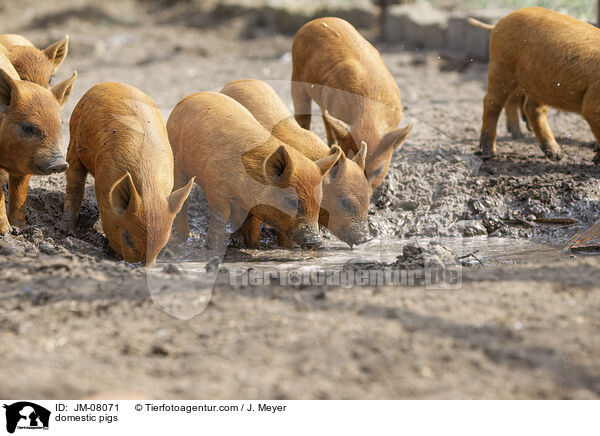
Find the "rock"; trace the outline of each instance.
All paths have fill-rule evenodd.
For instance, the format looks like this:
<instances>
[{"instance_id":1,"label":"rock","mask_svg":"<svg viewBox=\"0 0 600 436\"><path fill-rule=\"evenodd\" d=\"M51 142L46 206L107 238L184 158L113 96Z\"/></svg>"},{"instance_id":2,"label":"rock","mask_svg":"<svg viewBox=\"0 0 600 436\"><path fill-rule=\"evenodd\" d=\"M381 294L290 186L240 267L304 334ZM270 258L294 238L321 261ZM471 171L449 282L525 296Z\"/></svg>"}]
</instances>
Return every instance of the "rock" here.
<instances>
[{"instance_id":1,"label":"rock","mask_svg":"<svg viewBox=\"0 0 600 436\"><path fill-rule=\"evenodd\" d=\"M49 255L55 254L57 250L53 247L47 244L42 244L39 244L38 248L41 253Z\"/></svg>"},{"instance_id":2,"label":"rock","mask_svg":"<svg viewBox=\"0 0 600 436\"><path fill-rule=\"evenodd\" d=\"M494 232L504 225L503 224L497 217L491 216L483 219L482 223L486 230L488 235L492 234Z\"/></svg>"},{"instance_id":3,"label":"rock","mask_svg":"<svg viewBox=\"0 0 600 436\"><path fill-rule=\"evenodd\" d=\"M472 220L462 220L457 222L455 227L459 234L464 237L468 237L479 236L488 234L486 229L482 223L478 221Z\"/></svg>"},{"instance_id":4,"label":"rock","mask_svg":"<svg viewBox=\"0 0 600 436\"><path fill-rule=\"evenodd\" d=\"M213 256L205 266L205 271L208 273L215 273L219 271L219 266L221 262L221 259L217 256Z\"/></svg>"},{"instance_id":5,"label":"rock","mask_svg":"<svg viewBox=\"0 0 600 436\"><path fill-rule=\"evenodd\" d=\"M436 241L431 241L428 246L423 247L411 242L403 247L403 254L397 257L396 261L389 266L400 269L443 269L447 264L456 263L456 258L452 250Z\"/></svg>"},{"instance_id":6,"label":"rock","mask_svg":"<svg viewBox=\"0 0 600 436\"><path fill-rule=\"evenodd\" d=\"M4 245L0 245L0 255L5 256L11 256L15 255L15 249L9 246Z\"/></svg>"},{"instance_id":7,"label":"rock","mask_svg":"<svg viewBox=\"0 0 600 436\"><path fill-rule=\"evenodd\" d=\"M442 262L447 263L452 263L456 261L456 257L454 253L450 248L445 246L437 241L431 241L428 247L429 251L437 256Z\"/></svg>"},{"instance_id":8,"label":"rock","mask_svg":"<svg viewBox=\"0 0 600 436\"><path fill-rule=\"evenodd\" d=\"M150 349L148 354L151 356L155 356L164 357L169 355L169 351L166 347L161 344L154 344Z\"/></svg>"},{"instance_id":9,"label":"rock","mask_svg":"<svg viewBox=\"0 0 600 436\"><path fill-rule=\"evenodd\" d=\"M164 268L164 272L168 274L181 274L181 270L177 265L173 264L169 264Z\"/></svg>"}]
</instances>

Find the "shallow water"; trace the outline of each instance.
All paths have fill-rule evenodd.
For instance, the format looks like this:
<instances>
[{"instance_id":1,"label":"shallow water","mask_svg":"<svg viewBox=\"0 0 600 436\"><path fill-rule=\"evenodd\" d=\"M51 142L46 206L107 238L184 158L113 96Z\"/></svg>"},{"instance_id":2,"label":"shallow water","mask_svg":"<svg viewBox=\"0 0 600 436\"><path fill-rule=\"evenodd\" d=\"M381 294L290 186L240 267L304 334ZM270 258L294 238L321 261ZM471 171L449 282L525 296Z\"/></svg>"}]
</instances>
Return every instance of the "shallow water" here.
<instances>
[{"instance_id":1,"label":"shallow water","mask_svg":"<svg viewBox=\"0 0 600 436\"><path fill-rule=\"evenodd\" d=\"M420 246L426 247L433 239L425 238L396 239L377 239L352 249L340 242L329 242L325 249L317 251L293 251L280 249L270 250L252 250L242 249L241 252L248 254L253 257L240 263L247 263L255 267L271 265L278 263L286 264L293 263L299 266L341 267L349 261L372 262L381 262L392 263L402 252L402 248L409 243L416 243ZM482 262L486 266L510 263L526 263L549 262L568 258L569 256L563 253L560 247L524 240L501 238L475 237L477 238L436 238L435 240L453 251L459 258L469 254L474 254L480 261L474 259L474 263ZM239 263L226 261L225 263Z\"/></svg>"},{"instance_id":2,"label":"shallow water","mask_svg":"<svg viewBox=\"0 0 600 436\"><path fill-rule=\"evenodd\" d=\"M221 266L230 269L252 268L257 269L274 269L309 268L318 267L326 269L338 269L350 262L375 262L392 263L402 254L403 247L408 244L415 244L426 248L430 242L435 241L452 250L461 263L485 266L492 266L502 264L551 262L569 259L569 255L563 252L562 247L529 240L505 238L471 237L469 238L424 238L392 239L378 238L352 249L342 242L336 241L328 241L324 249L307 251L298 249L293 250L283 249L229 249ZM160 263L176 263L189 271L197 267L204 267L209 258L203 251L197 251L193 254L188 251L170 260Z\"/></svg>"}]
</instances>

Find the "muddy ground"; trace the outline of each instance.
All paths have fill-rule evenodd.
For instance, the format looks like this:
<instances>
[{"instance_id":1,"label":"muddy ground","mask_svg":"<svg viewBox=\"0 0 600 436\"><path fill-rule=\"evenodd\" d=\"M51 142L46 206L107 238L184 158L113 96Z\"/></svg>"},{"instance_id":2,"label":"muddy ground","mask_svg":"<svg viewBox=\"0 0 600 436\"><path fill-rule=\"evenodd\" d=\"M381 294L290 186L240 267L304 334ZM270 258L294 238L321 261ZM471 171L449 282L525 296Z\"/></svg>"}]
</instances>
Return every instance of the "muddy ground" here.
<instances>
[{"instance_id":1,"label":"muddy ground","mask_svg":"<svg viewBox=\"0 0 600 436\"><path fill-rule=\"evenodd\" d=\"M185 322L158 309L149 294L147 270L114 259L101 232L91 178L76 234L59 231L65 176L33 177L28 199L27 226L0 239L0 398L78 398L102 392L132 392L152 398L600 398L600 317L600 258L562 255L556 248L598 217L600 167L593 165L594 139L586 123L576 115L551 111L550 123L566 157L560 162L546 161L531 132L519 141L510 139L501 119L498 158L484 163L475 157L487 66L445 54L402 51L398 46L377 44L400 87L407 121L416 122L410 138L395 156L391 170L371 209L371 231L380 241L406 238L479 236L484 247L488 238L506 237L532 246L526 259L512 254L509 241L502 263L463 262L461 287L449 291L406 286L239 286L220 279L204 312ZM50 6L31 0L2 4L2 32L23 33L40 46L70 34L71 53L57 74L57 82L77 69L79 76L64 115L64 145L68 143L68 117L83 92L100 81L121 81L138 87L153 97L166 116L179 99L199 90L217 90L230 80L247 77L269 80L289 105L290 39L261 26L256 18L215 19L200 7L187 4L164 7L155 2L109 1L93 7L81 2L62 0ZM193 238L182 247L170 246L170 252L189 253L202 244L206 209L200 192L192 193ZM180 271L166 260L156 274L169 290L177 291L185 282ZM535 223L535 218L573 218L580 224L569 227ZM250 266L259 253L231 249L229 256ZM266 232L263 250L273 250L274 263L287 260ZM291 267L296 257L308 261L324 254L294 252L287 257ZM355 255L331 239L327 246ZM312 128L322 135L322 124L316 116ZM558 253L548 257L534 242Z\"/></svg>"}]
</instances>

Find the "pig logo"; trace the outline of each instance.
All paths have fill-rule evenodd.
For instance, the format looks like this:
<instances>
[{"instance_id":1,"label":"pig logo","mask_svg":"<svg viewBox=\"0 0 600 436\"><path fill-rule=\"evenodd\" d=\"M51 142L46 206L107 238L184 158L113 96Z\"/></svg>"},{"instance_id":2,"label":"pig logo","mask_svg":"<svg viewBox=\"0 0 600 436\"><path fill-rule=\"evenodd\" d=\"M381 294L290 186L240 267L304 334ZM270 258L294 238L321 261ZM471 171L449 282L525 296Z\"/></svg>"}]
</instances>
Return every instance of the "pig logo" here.
<instances>
[{"instance_id":1,"label":"pig logo","mask_svg":"<svg viewBox=\"0 0 600 436\"><path fill-rule=\"evenodd\" d=\"M48 429L50 416L51 412L43 407L31 402L22 401L7 405L2 405L6 410L6 426L7 432L11 434L15 432L16 429Z\"/></svg>"}]
</instances>

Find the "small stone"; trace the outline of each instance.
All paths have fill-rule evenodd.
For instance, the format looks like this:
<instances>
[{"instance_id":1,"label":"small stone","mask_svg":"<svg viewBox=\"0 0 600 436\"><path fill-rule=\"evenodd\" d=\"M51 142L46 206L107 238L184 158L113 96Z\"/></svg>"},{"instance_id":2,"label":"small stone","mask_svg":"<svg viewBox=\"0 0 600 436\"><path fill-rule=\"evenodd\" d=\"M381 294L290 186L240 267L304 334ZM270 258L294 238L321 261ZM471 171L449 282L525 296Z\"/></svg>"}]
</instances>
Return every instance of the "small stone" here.
<instances>
[{"instance_id":1,"label":"small stone","mask_svg":"<svg viewBox=\"0 0 600 436\"><path fill-rule=\"evenodd\" d=\"M174 264L169 264L164 268L164 272L168 274L181 274L181 269L177 266Z\"/></svg>"},{"instance_id":2,"label":"small stone","mask_svg":"<svg viewBox=\"0 0 600 436\"><path fill-rule=\"evenodd\" d=\"M39 244L38 248L41 253L48 254L48 255L55 254L56 252L56 250L52 246L45 244Z\"/></svg>"},{"instance_id":3,"label":"small stone","mask_svg":"<svg viewBox=\"0 0 600 436\"><path fill-rule=\"evenodd\" d=\"M161 356L163 357L169 355L169 351L166 348L159 344L156 344L151 347L150 352L151 355Z\"/></svg>"},{"instance_id":4,"label":"small stone","mask_svg":"<svg viewBox=\"0 0 600 436\"><path fill-rule=\"evenodd\" d=\"M10 247L11 246L0 245L0 255L9 256L15 255L15 252L14 248Z\"/></svg>"},{"instance_id":5,"label":"small stone","mask_svg":"<svg viewBox=\"0 0 600 436\"><path fill-rule=\"evenodd\" d=\"M219 270L220 258L217 256L215 256L210 259L208 263L206 264L205 269L207 273L213 273L218 271Z\"/></svg>"}]
</instances>

